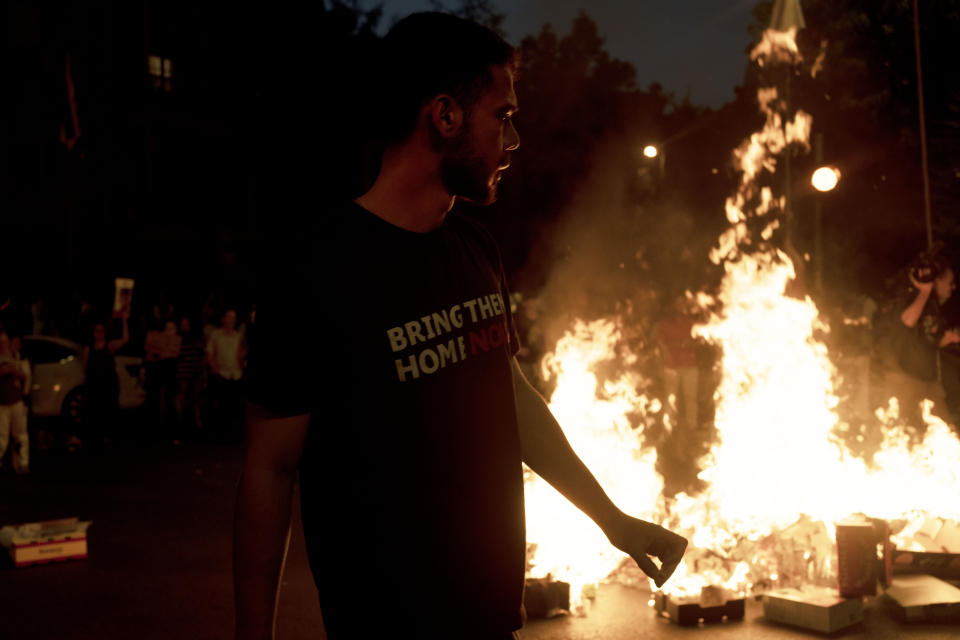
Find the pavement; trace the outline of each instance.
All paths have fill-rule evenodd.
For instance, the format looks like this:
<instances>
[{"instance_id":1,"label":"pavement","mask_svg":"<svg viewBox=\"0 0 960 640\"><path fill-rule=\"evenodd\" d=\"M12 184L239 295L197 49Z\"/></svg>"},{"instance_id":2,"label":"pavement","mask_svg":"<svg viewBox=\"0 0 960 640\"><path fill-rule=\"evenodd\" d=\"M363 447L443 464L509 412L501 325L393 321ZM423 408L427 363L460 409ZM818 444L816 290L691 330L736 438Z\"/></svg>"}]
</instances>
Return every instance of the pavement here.
<instances>
[{"instance_id":1,"label":"pavement","mask_svg":"<svg viewBox=\"0 0 960 640\"><path fill-rule=\"evenodd\" d=\"M18 569L0 568L0 637L4 640L108 640L113 638L215 640L231 638L233 612L231 567L232 513L241 455L240 445L147 443L130 441L93 454L35 453L30 475L0 474L0 525L75 516L91 521L88 559ZM602 584L586 615L530 621L520 633L521 640L616 640L656 638L742 638L759 640L813 637L817 635L765 622L759 601L748 601L746 620L682 628L658 616L648 603L651 594L635 588ZM306 559L300 523L296 518L279 603L279 640L323 639L322 621ZM960 637L960 626L896 623L879 601L868 601L865 621L838 637L848 638L937 640ZM457 629L443 631L443 637L458 638Z\"/></svg>"}]
</instances>

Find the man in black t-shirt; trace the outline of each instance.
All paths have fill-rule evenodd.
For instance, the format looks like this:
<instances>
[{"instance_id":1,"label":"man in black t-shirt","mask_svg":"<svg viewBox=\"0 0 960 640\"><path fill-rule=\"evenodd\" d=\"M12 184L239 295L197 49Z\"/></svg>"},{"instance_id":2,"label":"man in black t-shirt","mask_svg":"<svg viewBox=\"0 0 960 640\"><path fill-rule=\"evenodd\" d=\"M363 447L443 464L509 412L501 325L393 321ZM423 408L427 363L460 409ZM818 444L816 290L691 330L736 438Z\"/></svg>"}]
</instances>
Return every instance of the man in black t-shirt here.
<instances>
[{"instance_id":1,"label":"man in black t-shirt","mask_svg":"<svg viewBox=\"0 0 960 640\"><path fill-rule=\"evenodd\" d=\"M490 30L446 14L416 14L399 22L383 40L383 82L391 111L383 116L385 148L375 185L355 202L325 208L311 229L302 231L306 246L258 298L257 339L249 355L246 448L236 514L235 565L237 638L272 638L275 604L289 529L293 483L299 470L305 539L329 638L439 637L508 638L523 624L522 603L525 557L522 463L526 463L595 521L614 545L630 555L661 586L680 563L687 540L654 524L632 518L615 507L573 451L540 395L525 380L514 357L519 349L498 247L482 228L450 210L457 196L482 204L494 201L499 180L520 140L511 119L518 107L514 87L514 51Z\"/></svg>"}]
</instances>

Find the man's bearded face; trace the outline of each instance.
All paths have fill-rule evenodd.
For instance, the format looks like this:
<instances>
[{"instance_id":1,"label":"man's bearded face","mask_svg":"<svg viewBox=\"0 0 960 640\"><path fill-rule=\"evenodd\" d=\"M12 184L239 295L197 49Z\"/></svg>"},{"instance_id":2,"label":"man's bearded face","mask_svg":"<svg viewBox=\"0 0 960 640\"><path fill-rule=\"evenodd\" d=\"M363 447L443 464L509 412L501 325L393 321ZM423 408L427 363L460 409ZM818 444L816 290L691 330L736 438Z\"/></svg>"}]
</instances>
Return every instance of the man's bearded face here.
<instances>
[{"instance_id":1,"label":"man's bearded face","mask_svg":"<svg viewBox=\"0 0 960 640\"><path fill-rule=\"evenodd\" d=\"M500 158L491 161L488 154L481 153L474 141L473 129L468 118L462 131L455 137L446 142L446 149L441 162L441 179L448 192L455 196L483 205L490 204L496 200Z\"/></svg>"},{"instance_id":2,"label":"man's bearded face","mask_svg":"<svg viewBox=\"0 0 960 640\"><path fill-rule=\"evenodd\" d=\"M517 111L517 99L513 84L513 72L505 66L491 67L492 85L466 113L460 131L451 139L441 139L438 148L443 152L440 169L442 183L451 195L469 200L479 204L489 204L495 201L500 177L510 164L510 153L519 147L519 137L512 121L513 114Z\"/></svg>"}]
</instances>

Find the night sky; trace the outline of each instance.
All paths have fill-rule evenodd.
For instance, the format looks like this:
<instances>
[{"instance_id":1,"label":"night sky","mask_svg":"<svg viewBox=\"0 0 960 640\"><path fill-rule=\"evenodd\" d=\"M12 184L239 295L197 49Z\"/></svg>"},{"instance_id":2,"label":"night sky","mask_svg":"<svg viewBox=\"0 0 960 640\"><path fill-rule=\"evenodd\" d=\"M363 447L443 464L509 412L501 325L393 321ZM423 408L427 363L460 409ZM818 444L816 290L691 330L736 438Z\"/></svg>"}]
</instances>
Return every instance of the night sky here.
<instances>
[{"instance_id":1,"label":"night sky","mask_svg":"<svg viewBox=\"0 0 960 640\"><path fill-rule=\"evenodd\" d=\"M732 88L742 82L749 39L747 31L753 0L591 0L588 4L582 0L494 0L494 6L506 16L504 28L510 41L516 45L525 36L538 32L544 23L550 22L558 34L565 35L575 17L582 9L596 22L610 55L631 62L636 69L638 85L644 88L657 81L666 89L681 98L687 96L696 104L717 107L734 98ZM383 27L387 28L395 19L414 11L431 9L429 0L383 0L384 14ZM364 7L375 7L373 0L365 0ZM444 6L456 7L458 3L451 1Z\"/></svg>"}]
</instances>

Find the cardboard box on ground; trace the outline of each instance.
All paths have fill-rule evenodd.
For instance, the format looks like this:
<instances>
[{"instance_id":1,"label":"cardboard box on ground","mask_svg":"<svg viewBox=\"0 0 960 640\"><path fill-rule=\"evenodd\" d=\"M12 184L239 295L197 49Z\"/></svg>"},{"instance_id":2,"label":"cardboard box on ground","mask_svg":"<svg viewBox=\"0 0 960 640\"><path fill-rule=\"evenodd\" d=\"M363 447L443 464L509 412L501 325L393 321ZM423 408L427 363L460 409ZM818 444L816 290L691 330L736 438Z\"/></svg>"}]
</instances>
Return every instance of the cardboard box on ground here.
<instances>
[{"instance_id":1,"label":"cardboard box on ground","mask_svg":"<svg viewBox=\"0 0 960 640\"><path fill-rule=\"evenodd\" d=\"M822 587L807 587L799 589L780 589L769 592L763 596L763 605L764 615L767 620L821 632L831 633L863 621L863 598L842 598L837 589Z\"/></svg>"},{"instance_id":2,"label":"cardboard box on ground","mask_svg":"<svg viewBox=\"0 0 960 640\"><path fill-rule=\"evenodd\" d=\"M960 524L951 520L930 517L924 524L906 543L897 546L893 559L893 569L895 574L928 574L942 579L953 580L960 580Z\"/></svg>"},{"instance_id":3,"label":"cardboard box on ground","mask_svg":"<svg viewBox=\"0 0 960 640\"><path fill-rule=\"evenodd\" d=\"M906 622L927 622L950 623L960 622L960 588L933 576L925 575L904 575L895 577L892 585L886 590L886 595L895 617Z\"/></svg>"},{"instance_id":4,"label":"cardboard box on ground","mask_svg":"<svg viewBox=\"0 0 960 640\"><path fill-rule=\"evenodd\" d=\"M73 517L64 519L4 526L0 530L0 545L6 548L14 566L19 567L73 559L87 558L87 530L92 522Z\"/></svg>"}]
</instances>

